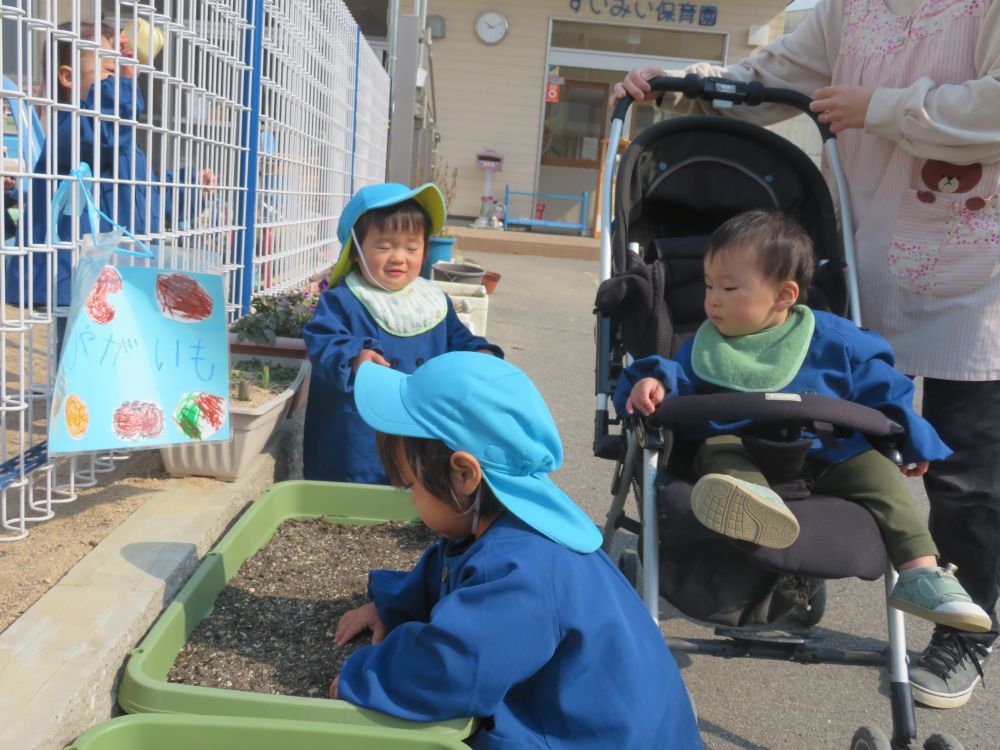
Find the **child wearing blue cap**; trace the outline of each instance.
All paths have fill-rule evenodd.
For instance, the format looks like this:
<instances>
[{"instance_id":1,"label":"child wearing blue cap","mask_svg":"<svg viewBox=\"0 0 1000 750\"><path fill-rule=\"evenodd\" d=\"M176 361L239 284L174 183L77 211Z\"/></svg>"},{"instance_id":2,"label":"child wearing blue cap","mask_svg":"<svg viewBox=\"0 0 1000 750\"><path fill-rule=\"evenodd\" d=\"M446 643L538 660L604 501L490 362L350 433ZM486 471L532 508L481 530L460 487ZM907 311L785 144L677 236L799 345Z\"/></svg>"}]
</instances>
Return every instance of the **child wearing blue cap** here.
<instances>
[{"instance_id":1,"label":"child wearing blue cap","mask_svg":"<svg viewBox=\"0 0 1000 750\"><path fill-rule=\"evenodd\" d=\"M600 548L601 536L592 521L547 477L562 461L562 447L555 424L540 394L524 373L500 359L459 352L439 356L410 375L365 363L359 370L354 392L361 417L378 432L379 452L394 485L410 488L418 515L444 538L429 548L413 571L370 571L369 603L342 616L334 640L342 645L367 628L373 631L373 645L355 650L330 688L331 696L417 722L471 716L481 719L468 743L478 749L537 748L585 750L670 748L680 750L702 747L693 711L678 669L660 633L634 591Z\"/></svg>"},{"instance_id":2,"label":"child wearing blue cap","mask_svg":"<svg viewBox=\"0 0 1000 750\"><path fill-rule=\"evenodd\" d=\"M383 484L388 481L376 451L374 431L360 418L354 399L354 378L359 366L367 361L408 374L430 359L449 351L482 351L502 357L503 351L482 337L473 335L457 316L449 298L437 285L419 276L430 234L439 231L445 222L445 203L439 188L429 183L412 190L402 184L386 183L362 188L349 201L340 219L337 233L343 249L331 275L331 288L322 294L311 322L304 328L303 336L312 367L304 427L303 470L305 479Z\"/></svg>"}]
</instances>

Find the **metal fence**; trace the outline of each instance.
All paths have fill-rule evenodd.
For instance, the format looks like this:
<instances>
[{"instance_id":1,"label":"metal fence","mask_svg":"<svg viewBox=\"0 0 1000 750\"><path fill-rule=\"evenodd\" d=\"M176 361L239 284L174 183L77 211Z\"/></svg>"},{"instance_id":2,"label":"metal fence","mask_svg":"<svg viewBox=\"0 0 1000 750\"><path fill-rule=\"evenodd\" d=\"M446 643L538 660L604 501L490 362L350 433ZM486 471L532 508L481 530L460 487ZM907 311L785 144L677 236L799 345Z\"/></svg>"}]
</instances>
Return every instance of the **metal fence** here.
<instances>
[{"instance_id":1,"label":"metal fence","mask_svg":"<svg viewBox=\"0 0 1000 750\"><path fill-rule=\"evenodd\" d=\"M127 454L89 455L56 461L46 455L45 434L59 344L68 309L70 269L81 251L90 222L51 212L55 191L70 169L86 162L94 175L87 183L96 204L113 220L158 249L158 265L184 269L197 257L200 267L225 272L229 318L247 311L252 296L299 287L336 259L336 220L353 189L385 178L389 79L341 0L0 0L0 57L2 61L4 234L0 252L0 342L3 346L0 475L0 542L25 538L32 523L52 517L56 504L70 502Z\"/></svg>"}]
</instances>

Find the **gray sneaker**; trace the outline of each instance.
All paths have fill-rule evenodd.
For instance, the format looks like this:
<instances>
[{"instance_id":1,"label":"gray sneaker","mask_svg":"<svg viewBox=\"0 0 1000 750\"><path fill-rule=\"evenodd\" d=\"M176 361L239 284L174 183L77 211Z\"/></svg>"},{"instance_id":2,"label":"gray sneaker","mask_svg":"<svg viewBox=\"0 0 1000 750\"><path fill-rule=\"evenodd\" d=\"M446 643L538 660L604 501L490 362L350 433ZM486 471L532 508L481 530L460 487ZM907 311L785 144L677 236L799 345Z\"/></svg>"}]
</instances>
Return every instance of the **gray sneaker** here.
<instances>
[{"instance_id":1,"label":"gray sneaker","mask_svg":"<svg viewBox=\"0 0 1000 750\"><path fill-rule=\"evenodd\" d=\"M768 548L785 548L791 545L799 535L800 528L796 518L777 494L769 488L722 474L706 474L692 487L691 504L693 513L700 522L711 530L728 537L751 542Z\"/></svg>"},{"instance_id":2,"label":"gray sneaker","mask_svg":"<svg viewBox=\"0 0 1000 750\"><path fill-rule=\"evenodd\" d=\"M931 642L920 658L916 666L910 670L909 676L914 700L924 705L943 709L960 707L968 701L974 689L984 678L984 669L992 653L992 648L951 631L934 631Z\"/></svg>"}]
</instances>

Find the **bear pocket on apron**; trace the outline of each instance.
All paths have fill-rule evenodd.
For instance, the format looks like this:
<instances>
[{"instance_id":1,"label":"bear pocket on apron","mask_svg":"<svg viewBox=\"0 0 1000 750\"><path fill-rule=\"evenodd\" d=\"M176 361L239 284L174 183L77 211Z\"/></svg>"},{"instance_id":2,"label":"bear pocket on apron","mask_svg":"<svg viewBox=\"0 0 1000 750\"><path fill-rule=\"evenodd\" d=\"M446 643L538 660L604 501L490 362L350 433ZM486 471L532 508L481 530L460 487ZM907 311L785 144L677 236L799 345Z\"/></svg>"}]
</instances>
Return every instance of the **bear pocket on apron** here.
<instances>
[{"instance_id":1,"label":"bear pocket on apron","mask_svg":"<svg viewBox=\"0 0 1000 750\"><path fill-rule=\"evenodd\" d=\"M916 190L906 190L902 195L892 240L888 250L888 262L890 273L900 285L911 291L939 297L952 297L972 292L988 283L1000 270L1000 207L996 196L986 199L983 207L974 210L967 207L968 194L958 199L935 194L933 204L919 200Z\"/></svg>"}]
</instances>

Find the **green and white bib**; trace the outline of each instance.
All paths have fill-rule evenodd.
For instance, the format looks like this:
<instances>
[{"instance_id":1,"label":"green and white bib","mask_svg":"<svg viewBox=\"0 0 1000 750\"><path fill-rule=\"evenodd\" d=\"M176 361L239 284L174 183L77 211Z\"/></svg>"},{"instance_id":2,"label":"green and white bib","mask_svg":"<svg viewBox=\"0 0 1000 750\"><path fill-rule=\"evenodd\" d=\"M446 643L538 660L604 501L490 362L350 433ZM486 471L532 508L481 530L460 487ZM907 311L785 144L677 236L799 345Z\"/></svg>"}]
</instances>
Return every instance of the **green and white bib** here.
<instances>
[{"instance_id":1,"label":"green and white bib","mask_svg":"<svg viewBox=\"0 0 1000 750\"><path fill-rule=\"evenodd\" d=\"M443 321L447 314L447 295L431 281L418 277L401 290L391 292L376 288L368 283L358 271L352 271L346 278L345 282L349 289L371 315L382 329L396 336L407 337L419 335L433 328Z\"/></svg>"},{"instance_id":2,"label":"green and white bib","mask_svg":"<svg viewBox=\"0 0 1000 750\"><path fill-rule=\"evenodd\" d=\"M789 312L789 317L782 325L742 336L724 337L710 321L705 321L696 332L691 355L693 371L701 380L736 391L751 392L764 392L779 391L790 383L798 372L808 352L816 322L811 310L803 305L796 305Z\"/></svg>"}]
</instances>

